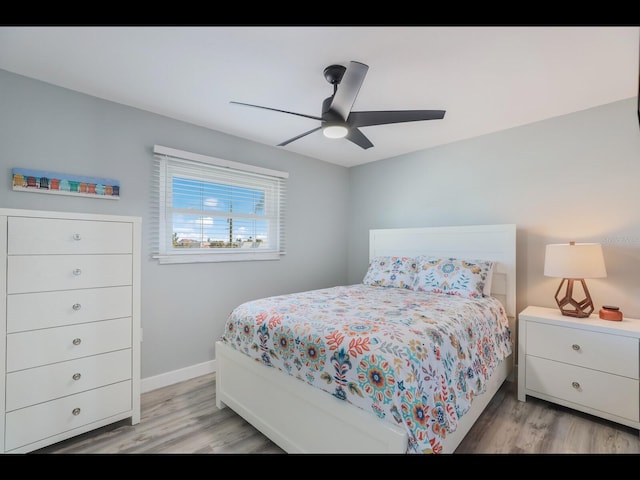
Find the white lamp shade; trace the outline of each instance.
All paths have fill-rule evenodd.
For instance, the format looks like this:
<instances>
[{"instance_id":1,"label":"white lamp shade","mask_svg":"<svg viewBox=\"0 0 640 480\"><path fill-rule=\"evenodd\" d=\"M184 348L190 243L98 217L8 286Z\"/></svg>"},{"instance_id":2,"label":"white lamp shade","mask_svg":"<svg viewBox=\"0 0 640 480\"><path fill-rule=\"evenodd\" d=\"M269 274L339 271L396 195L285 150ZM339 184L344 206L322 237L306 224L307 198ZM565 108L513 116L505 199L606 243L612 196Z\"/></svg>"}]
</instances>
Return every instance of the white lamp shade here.
<instances>
[{"instance_id":1,"label":"white lamp shade","mask_svg":"<svg viewBox=\"0 0 640 480\"><path fill-rule=\"evenodd\" d=\"M546 246L545 257L544 272L544 276L572 279L599 278L606 277L606 271L602 249L601 245L596 243L568 243L566 244L551 244Z\"/></svg>"}]
</instances>

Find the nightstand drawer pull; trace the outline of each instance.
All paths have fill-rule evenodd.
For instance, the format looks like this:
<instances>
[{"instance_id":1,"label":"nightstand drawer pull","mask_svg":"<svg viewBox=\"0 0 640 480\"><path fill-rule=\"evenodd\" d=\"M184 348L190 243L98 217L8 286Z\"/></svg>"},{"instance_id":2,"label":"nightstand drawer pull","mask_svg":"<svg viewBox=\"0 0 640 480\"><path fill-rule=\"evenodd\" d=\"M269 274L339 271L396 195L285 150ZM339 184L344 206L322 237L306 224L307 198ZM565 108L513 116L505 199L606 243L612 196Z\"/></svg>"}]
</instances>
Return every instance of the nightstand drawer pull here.
<instances>
[{"instance_id":1,"label":"nightstand drawer pull","mask_svg":"<svg viewBox=\"0 0 640 480\"><path fill-rule=\"evenodd\" d=\"M77 303L75 303L75 305L74 303L72 307L73 309L73 310L77 311L81 309L81 304Z\"/></svg>"},{"instance_id":2,"label":"nightstand drawer pull","mask_svg":"<svg viewBox=\"0 0 640 480\"><path fill-rule=\"evenodd\" d=\"M75 416L79 415L81 411L81 409L76 407L72 410L72 414Z\"/></svg>"},{"instance_id":3,"label":"nightstand drawer pull","mask_svg":"<svg viewBox=\"0 0 640 480\"><path fill-rule=\"evenodd\" d=\"M81 374L80 373L76 373L72 376L73 380L77 380L76 381L80 379L81 378Z\"/></svg>"},{"instance_id":4,"label":"nightstand drawer pull","mask_svg":"<svg viewBox=\"0 0 640 480\"><path fill-rule=\"evenodd\" d=\"M581 349L580 345L576 344L573 344L572 347L573 350L578 351Z\"/></svg>"},{"instance_id":5,"label":"nightstand drawer pull","mask_svg":"<svg viewBox=\"0 0 640 480\"><path fill-rule=\"evenodd\" d=\"M74 338L72 342L74 346L75 344L76 346L81 344L81 339L79 338L75 338L75 340Z\"/></svg>"},{"instance_id":6,"label":"nightstand drawer pull","mask_svg":"<svg viewBox=\"0 0 640 480\"><path fill-rule=\"evenodd\" d=\"M79 233L75 233L74 235L73 233L73 239L77 241L81 240L81 235Z\"/></svg>"},{"instance_id":7,"label":"nightstand drawer pull","mask_svg":"<svg viewBox=\"0 0 640 480\"><path fill-rule=\"evenodd\" d=\"M580 390L580 386L579 382L573 381L571 385L572 385L573 388L578 390L579 388Z\"/></svg>"},{"instance_id":8,"label":"nightstand drawer pull","mask_svg":"<svg viewBox=\"0 0 640 480\"><path fill-rule=\"evenodd\" d=\"M81 275L82 271L81 269L77 268L75 269L74 269L72 273L73 273L74 276L78 276Z\"/></svg>"}]
</instances>

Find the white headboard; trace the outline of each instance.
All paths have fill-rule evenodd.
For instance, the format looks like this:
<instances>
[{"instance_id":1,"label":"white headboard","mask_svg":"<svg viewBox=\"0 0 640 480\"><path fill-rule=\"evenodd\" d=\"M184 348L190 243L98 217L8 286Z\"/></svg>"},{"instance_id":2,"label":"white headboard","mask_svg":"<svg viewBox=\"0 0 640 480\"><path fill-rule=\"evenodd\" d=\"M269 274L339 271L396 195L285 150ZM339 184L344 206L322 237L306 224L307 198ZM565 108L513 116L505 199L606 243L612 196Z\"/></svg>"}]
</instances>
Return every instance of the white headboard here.
<instances>
[{"instance_id":1,"label":"white headboard","mask_svg":"<svg viewBox=\"0 0 640 480\"><path fill-rule=\"evenodd\" d=\"M377 256L405 256L414 257L421 254L448 257L492 260L497 263L494 267L491 294L502 302L508 316L514 318L516 314L516 224L511 224L490 225L375 229L370 230L369 260Z\"/></svg>"}]
</instances>

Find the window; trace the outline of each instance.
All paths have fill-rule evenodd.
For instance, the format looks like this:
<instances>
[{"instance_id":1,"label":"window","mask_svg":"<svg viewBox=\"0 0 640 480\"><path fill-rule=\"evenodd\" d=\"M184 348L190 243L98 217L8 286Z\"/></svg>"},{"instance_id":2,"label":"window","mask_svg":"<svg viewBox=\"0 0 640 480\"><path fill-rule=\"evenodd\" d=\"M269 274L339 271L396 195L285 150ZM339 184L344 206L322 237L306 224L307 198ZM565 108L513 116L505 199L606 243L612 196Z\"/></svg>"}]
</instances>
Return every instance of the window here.
<instances>
[{"instance_id":1,"label":"window","mask_svg":"<svg viewBox=\"0 0 640 480\"><path fill-rule=\"evenodd\" d=\"M247 165L156 145L154 149L155 183L156 190L154 208L157 219L157 230L153 235L153 256L161 263L181 263L279 259L284 252L284 213L287 173Z\"/></svg>"}]
</instances>

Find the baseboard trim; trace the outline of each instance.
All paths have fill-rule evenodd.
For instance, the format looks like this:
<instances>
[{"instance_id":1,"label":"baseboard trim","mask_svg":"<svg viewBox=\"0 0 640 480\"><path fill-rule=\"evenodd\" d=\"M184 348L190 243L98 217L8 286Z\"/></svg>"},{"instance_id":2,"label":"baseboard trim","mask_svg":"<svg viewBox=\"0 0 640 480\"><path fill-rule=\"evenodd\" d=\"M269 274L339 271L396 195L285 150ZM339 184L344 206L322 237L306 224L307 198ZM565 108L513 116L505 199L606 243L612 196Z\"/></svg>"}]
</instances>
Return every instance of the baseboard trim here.
<instances>
[{"instance_id":1,"label":"baseboard trim","mask_svg":"<svg viewBox=\"0 0 640 480\"><path fill-rule=\"evenodd\" d=\"M212 360L204 363L194 365L177 370L172 371L155 376L141 379L141 393L145 393L153 390L191 379L199 376L216 372L216 360Z\"/></svg>"}]
</instances>

